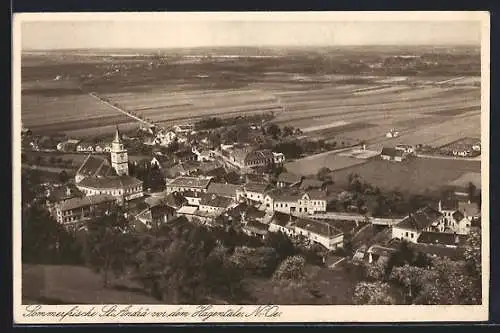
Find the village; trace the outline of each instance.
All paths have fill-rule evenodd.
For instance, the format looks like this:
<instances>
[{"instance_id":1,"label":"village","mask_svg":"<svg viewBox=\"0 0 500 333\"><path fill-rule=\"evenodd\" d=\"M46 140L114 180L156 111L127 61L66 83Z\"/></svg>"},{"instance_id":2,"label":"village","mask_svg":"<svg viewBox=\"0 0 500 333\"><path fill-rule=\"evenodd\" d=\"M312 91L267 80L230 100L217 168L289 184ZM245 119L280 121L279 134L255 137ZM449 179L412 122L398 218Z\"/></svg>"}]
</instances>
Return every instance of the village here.
<instances>
[{"instance_id":1,"label":"village","mask_svg":"<svg viewBox=\"0 0 500 333\"><path fill-rule=\"evenodd\" d=\"M439 198L425 198L421 202L406 209L397 209L397 203L367 205L367 197L379 195L380 190L352 176L349 188L341 188L332 182L321 169L315 177L305 177L287 171L283 166L289 153L273 149L282 145L277 133L286 133L287 138L300 135L300 130L269 125L250 123L244 133L222 133L210 130L210 122L221 121L215 118L192 124L177 125L167 130L141 126L135 139L122 134L117 126L112 142L85 142L73 139L52 143L59 152L87 154L74 175L57 182L44 182L43 204L56 221L72 232L86 230L87 223L109 213L116 206L122 207L125 217L136 230L152 230L171 223L191 223L210 228L232 229L247 236L263 240L272 233L281 233L301 246L317 248L325 265L332 268L347 258L370 262L388 259L404 241L429 257L455 257L460 255L465 240L471 231L480 229L480 203L477 199L479 188L451 188ZM414 157L418 148L412 145L398 144L392 147L384 146L375 157L390 163L397 163ZM143 150L136 142L149 149L150 157L139 162L129 160L130 150ZM37 140L30 139L29 131L23 129L27 150L42 151ZM357 143L353 147L358 154L374 154L366 149L366 143ZM397 132L392 131L386 135L397 136ZM480 149L475 146L466 148L470 150ZM256 143L271 142L268 146Z\"/></svg>"}]
</instances>

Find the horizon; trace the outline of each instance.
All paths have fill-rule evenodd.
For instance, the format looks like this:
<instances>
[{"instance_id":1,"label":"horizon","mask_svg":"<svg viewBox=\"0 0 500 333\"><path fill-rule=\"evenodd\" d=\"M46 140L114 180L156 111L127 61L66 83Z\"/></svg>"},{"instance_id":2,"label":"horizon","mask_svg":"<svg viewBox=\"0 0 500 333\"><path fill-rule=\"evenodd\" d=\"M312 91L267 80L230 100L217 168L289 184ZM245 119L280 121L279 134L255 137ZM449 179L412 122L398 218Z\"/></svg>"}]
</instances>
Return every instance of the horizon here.
<instances>
[{"instance_id":1,"label":"horizon","mask_svg":"<svg viewBox=\"0 0 500 333\"><path fill-rule=\"evenodd\" d=\"M372 46L465 46L481 45L481 27L479 21L322 21L315 22L307 21L259 21L255 20L211 21L206 20L186 21L165 20L161 21L128 21L112 20L100 21L94 20L74 21L29 21L21 23L21 49L31 51L85 49L171 49L232 47L281 48L357 46L361 47Z\"/></svg>"}]
</instances>

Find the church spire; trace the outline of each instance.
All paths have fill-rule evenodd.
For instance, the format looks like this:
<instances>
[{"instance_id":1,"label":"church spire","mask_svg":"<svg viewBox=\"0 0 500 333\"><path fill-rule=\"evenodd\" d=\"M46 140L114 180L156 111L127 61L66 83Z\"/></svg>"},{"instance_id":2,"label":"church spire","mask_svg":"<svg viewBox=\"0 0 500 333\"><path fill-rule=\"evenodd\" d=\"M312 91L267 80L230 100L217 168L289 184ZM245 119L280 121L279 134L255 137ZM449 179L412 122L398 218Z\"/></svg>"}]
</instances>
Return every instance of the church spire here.
<instances>
[{"instance_id":1,"label":"church spire","mask_svg":"<svg viewBox=\"0 0 500 333\"><path fill-rule=\"evenodd\" d=\"M119 130L118 125L116 125L116 130L115 135L114 142L120 143L121 142L121 138Z\"/></svg>"}]
</instances>

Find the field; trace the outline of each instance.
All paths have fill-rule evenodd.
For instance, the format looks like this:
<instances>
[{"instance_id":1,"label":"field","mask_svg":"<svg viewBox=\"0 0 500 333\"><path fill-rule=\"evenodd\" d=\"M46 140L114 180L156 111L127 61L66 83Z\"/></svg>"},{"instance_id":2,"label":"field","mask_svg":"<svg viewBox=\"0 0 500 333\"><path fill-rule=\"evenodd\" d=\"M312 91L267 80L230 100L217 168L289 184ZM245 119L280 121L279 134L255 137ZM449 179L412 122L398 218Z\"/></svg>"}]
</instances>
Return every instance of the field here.
<instances>
[{"instance_id":1,"label":"field","mask_svg":"<svg viewBox=\"0 0 500 333\"><path fill-rule=\"evenodd\" d=\"M162 126L188 122L208 115L229 116L273 111L278 124L302 128L307 136L327 139L340 138L364 140L377 147L388 143L383 135L394 127L402 134L393 143L415 143L443 145L465 136L480 136L480 94L477 50L452 48L441 58L439 49L404 49L384 48L344 48L301 50L258 50L259 54L269 53L269 58L246 56L225 58L216 56L235 51L231 49L193 50L185 54L166 54L161 57L147 52L128 57L93 54L52 53L23 56L22 124L38 133L64 132L72 136L111 133L116 123L125 130L139 126L137 121L89 96L92 92L125 110ZM398 65L400 53L415 54L428 63L436 63L435 67L430 66L409 70L407 64Z\"/></svg>"},{"instance_id":2,"label":"field","mask_svg":"<svg viewBox=\"0 0 500 333\"><path fill-rule=\"evenodd\" d=\"M290 172L302 175L312 175L316 174L319 169L323 167L326 167L333 171L351 167L357 165L362 164L368 162L365 160L352 157L342 156L338 154L326 153L322 153L290 162L285 164L286 169Z\"/></svg>"},{"instance_id":3,"label":"field","mask_svg":"<svg viewBox=\"0 0 500 333\"><path fill-rule=\"evenodd\" d=\"M34 265L23 264L22 271L22 300L23 304L135 304L160 304L157 300L145 295L138 291L139 288L131 282L122 280L110 281L116 288L103 288L101 276L84 267L70 266Z\"/></svg>"},{"instance_id":4,"label":"field","mask_svg":"<svg viewBox=\"0 0 500 333\"><path fill-rule=\"evenodd\" d=\"M341 186L346 185L350 173L356 173L364 180L384 190L399 190L403 192L422 193L427 190L432 191L438 190L442 187L457 179L463 175L469 173L480 173L480 161L465 161L434 159L416 158L407 160L403 162L390 162L375 158L366 163L353 166L345 169L334 171L332 174L333 181Z\"/></svg>"}]
</instances>

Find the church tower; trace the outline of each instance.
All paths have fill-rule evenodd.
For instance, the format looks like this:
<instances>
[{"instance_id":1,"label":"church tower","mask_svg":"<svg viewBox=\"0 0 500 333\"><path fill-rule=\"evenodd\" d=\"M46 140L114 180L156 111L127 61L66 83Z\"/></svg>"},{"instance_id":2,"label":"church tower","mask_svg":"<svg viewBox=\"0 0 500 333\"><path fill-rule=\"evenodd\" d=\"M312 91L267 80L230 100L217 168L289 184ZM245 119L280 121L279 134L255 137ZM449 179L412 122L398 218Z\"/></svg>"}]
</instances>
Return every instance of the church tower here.
<instances>
[{"instance_id":1,"label":"church tower","mask_svg":"<svg viewBox=\"0 0 500 333\"><path fill-rule=\"evenodd\" d=\"M128 175L128 155L126 149L125 150L117 125L114 141L113 139L111 150L111 162L112 166L115 170L117 175Z\"/></svg>"}]
</instances>

